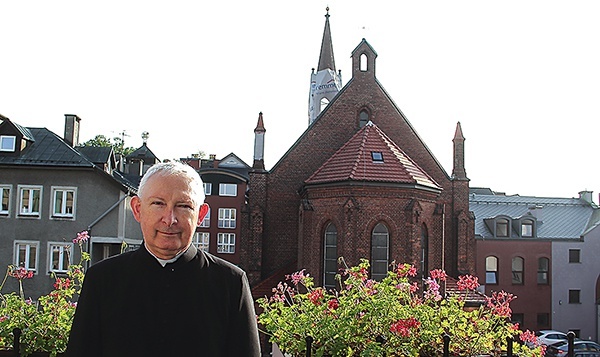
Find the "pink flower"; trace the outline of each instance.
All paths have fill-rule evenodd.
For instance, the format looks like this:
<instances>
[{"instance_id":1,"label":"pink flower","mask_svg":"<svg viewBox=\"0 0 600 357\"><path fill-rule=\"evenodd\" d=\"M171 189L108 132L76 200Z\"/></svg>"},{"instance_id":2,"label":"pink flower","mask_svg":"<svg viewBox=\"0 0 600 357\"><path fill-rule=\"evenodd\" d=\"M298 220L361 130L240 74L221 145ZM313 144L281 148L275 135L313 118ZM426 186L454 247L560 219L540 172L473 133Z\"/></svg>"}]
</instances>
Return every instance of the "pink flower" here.
<instances>
[{"instance_id":1,"label":"pink flower","mask_svg":"<svg viewBox=\"0 0 600 357\"><path fill-rule=\"evenodd\" d=\"M508 293L504 291L498 292L494 291L490 297L486 297L487 303L487 307L491 309L493 314L502 317L510 317L512 313L510 306L510 302L516 298L516 296L512 294Z\"/></svg>"},{"instance_id":2,"label":"pink flower","mask_svg":"<svg viewBox=\"0 0 600 357\"><path fill-rule=\"evenodd\" d=\"M430 299L434 301L438 301L442 300L442 297L439 291L440 287L440 286L435 279L431 278L427 278L424 283L428 286L427 290L425 292L425 299Z\"/></svg>"},{"instance_id":3,"label":"pink flower","mask_svg":"<svg viewBox=\"0 0 600 357\"><path fill-rule=\"evenodd\" d=\"M34 272L23 267L19 267L15 269L13 269L7 274L19 280L29 279L33 277L34 276Z\"/></svg>"},{"instance_id":4,"label":"pink flower","mask_svg":"<svg viewBox=\"0 0 600 357\"><path fill-rule=\"evenodd\" d=\"M468 275L463 275L465 276L460 276L458 281L457 283L458 289L462 291L465 290L476 290L480 285L478 282L478 278L474 276Z\"/></svg>"},{"instance_id":5,"label":"pink flower","mask_svg":"<svg viewBox=\"0 0 600 357\"><path fill-rule=\"evenodd\" d=\"M532 332L529 330L527 330L522 333L521 333L519 337L522 342L528 342L536 346L538 345L538 339L536 335Z\"/></svg>"},{"instance_id":6,"label":"pink flower","mask_svg":"<svg viewBox=\"0 0 600 357\"><path fill-rule=\"evenodd\" d=\"M308 274L304 275L305 269L301 269L303 270L296 272L291 275L286 275L286 279L291 280L293 284L297 286L299 283L303 283L305 278L308 277Z\"/></svg>"},{"instance_id":7,"label":"pink flower","mask_svg":"<svg viewBox=\"0 0 600 357\"><path fill-rule=\"evenodd\" d=\"M406 277L408 276L413 277L417 275L417 269L412 265L411 265L404 263L406 264L399 264L396 270L398 277Z\"/></svg>"},{"instance_id":8,"label":"pink flower","mask_svg":"<svg viewBox=\"0 0 600 357\"><path fill-rule=\"evenodd\" d=\"M80 244L88 241L89 237L89 234L87 230L84 230L84 231L77 233L77 237L74 240L73 238L73 243L78 244Z\"/></svg>"}]
</instances>

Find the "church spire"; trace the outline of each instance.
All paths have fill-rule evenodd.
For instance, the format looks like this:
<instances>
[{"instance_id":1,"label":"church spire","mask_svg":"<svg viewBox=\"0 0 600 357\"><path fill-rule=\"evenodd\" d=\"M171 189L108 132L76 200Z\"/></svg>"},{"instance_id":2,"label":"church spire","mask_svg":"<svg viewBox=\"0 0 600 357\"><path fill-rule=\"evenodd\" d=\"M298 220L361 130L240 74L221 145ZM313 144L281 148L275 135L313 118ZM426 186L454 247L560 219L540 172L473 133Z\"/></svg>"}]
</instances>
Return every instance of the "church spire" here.
<instances>
[{"instance_id":1,"label":"church spire","mask_svg":"<svg viewBox=\"0 0 600 357\"><path fill-rule=\"evenodd\" d=\"M257 125L254 130L255 136L254 149L254 153L253 168L256 169L264 170L265 166L264 165L264 146L265 134L266 130L264 127L263 118L263 114L261 111L259 114Z\"/></svg>"},{"instance_id":2,"label":"church spire","mask_svg":"<svg viewBox=\"0 0 600 357\"><path fill-rule=\"evenodd\" d=\"M456 128L454 139L453 138L454 150L453 171L452 176L454 179L463 180L467 179L465 168L464 155L464 143L465 139L462 130L460 122L458 122Z\"/></svg>"},{"instance_id":3,"label":"church spire","mask_svg":"<svg viewBox=\"0 0 600 357\"><path fill-rule=\"evenodd\" d=\"M329 7L327 7L325 26L322 40L318 66L316 73L314 67L311 74L311 78L309 98L309 109L308 113L309 119L309 126L313 122L335 96L342 89L341 71L336 73L335 61L334 58L329 19Z\"/></svg>"}]
</instances>

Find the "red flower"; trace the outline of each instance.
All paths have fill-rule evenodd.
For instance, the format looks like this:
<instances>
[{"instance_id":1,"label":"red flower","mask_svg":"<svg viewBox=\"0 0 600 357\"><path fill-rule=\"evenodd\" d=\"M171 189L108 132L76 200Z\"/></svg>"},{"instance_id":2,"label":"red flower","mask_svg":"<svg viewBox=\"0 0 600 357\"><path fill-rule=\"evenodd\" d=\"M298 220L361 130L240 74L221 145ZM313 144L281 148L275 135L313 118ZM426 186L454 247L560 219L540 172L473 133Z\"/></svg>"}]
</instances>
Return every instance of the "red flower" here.
<instances>
[{"instance_id":1,"label":"red flower","mask_svg":"<svg viewBox=\"0 0 600 357\"><path fill-rule=\"evenodd\" d=\"M339 301L337 299L333 298L328 301L328 308L331 310L336 310L339 306Z\"/></svg>"},{"instance_id":2,"label":"red flower","mask_svg":"<svg viewBox=\"0 0 600 357\"><path fill-rule=\"evenodd\" d=\"M398 277L408 277L406 276L415 277L417 274L417 269L413 265L405 264L407 263L403 264L399 264L396 270Z\"/></svg>"},{"instance_id":3,"label":"red flower","mask_svg":"<svg viewBox=\"0 0 600 357\"><path fill-rule=\"evenodd\" d=\"M324 296L324 293L322 288L317 288L309 293L308 296L310 301L315 305L321 305L322 302L321 301Z\"/></svg>"},{"instance_id":4,"label":"red flower","mask_svg":"<svg viewBox=\"0 0 600 357\"><path fill-rule=\"evenodd\" d=\"M409 337L411 329L416 329L420 327L420 322L413 317L406 319L401 319L397 321L390 326L390 331L399 335L403 337Z\"/></svg>"},{"instance_id":5,"label":"red flower","mask_svg":"<svg viewBox=\"0 0 600 357\"><path fill-rule=\"evenodd\" d=\"M446 281L446 278L447 276L444 270L440 269L430 270L430 277L433 279L438 279L441 281Z\"/></svg>"},{"instance_id":6,"label":"red flower","mask_svg":"<svg viewBox=\"0 0 600 357\"><path fill-rule=\"evenodd\" d=\"M29 279L33 277L34 276L34 272L23 267L19 267L15 269L14 268L7 274L19 280Z\"/></svg>"},{"instance_id":7,"label":"red flower","mask_svg":"<svg viewBox=\"0 0 600 357\"><path fill-rule=\"evenodd\" d=\"M504 291L498 292L494 291L491 297L486 297L487 302L487 306L491 309L493 314L502 317L510 317L512 313L510 306L510 302L516 298L516 296L512 294L508 293Z\"/></svg>"},{"instance_id":8,"label":"red flower","mask_svg":"<svg viewBox=\"0 0 600 357\"><path fill-rule=\"evenodd\" d=\"M463 290L476 290L480 285L478 282L478 278L474 276L468 275L464 275L466 276L460 276L458 281L457 284L458 289L462 291Z\"/></svg>"}]
</instances>

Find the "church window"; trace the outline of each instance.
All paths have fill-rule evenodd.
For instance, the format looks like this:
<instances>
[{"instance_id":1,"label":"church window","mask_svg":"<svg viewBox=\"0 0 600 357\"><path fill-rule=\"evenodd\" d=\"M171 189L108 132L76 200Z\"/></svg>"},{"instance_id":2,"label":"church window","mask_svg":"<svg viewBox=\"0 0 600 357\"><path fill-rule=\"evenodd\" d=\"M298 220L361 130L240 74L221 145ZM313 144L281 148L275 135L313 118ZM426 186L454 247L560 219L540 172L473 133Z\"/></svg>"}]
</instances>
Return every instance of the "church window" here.
<instances>
[{"instance_id":1,"label":"church window","mask_svg":"<svg viewBox=\"0 0 600 357\"><path fill-rule=\"evenodd\" d=\"M364 72L368 70L368 59L367 55L363 53L360 57L360 71Z\"/></svg>"},{"instance_id":2,"label":"church window","mask_svg":"<svg viewBox=\"0 0 600 357\"><path fill-rule=\"evenodd\" d=\"M387 227L382 223L378 223L375 227L372 232L371 257L371 277L375 280L379 281L386 277L389 263L388 261L389 257L389 232Z\"/></svg>"},{"instance_id":3,"label":"church window","mask_svg":"<svg viewBox=\"0 0 600 357\"><path fill-rule=\"evenodd\" d=\"M364 108L359 114L359 125L361 128L365 126L368 123L369 119L369 114L366 109L365 111Z\"/></svg>"},{"instance_id":4,"label":"church window","mask_svg":"<svg viewBox=\"0 0 600 357\"><path fill-rule=\"evenodd\" d=\"M326 288L331 289L336 287L335 278L336 273L337 275L337 231L336 227L333 223L329 223L325 231L324 240L324 281L323 286Z\"/></svg>"},{"instance_id":5,"label":"church window","mask_svg":"<svg viewBox=\"0 0 600 357\"><path fill-rule=\"evenodd\" d=\"M322 112L326 107L329 103L329 102L328 98L324 98L326 97L322 98L321 97L320 106L320 112Z\"/></svg>"}]
</instances>

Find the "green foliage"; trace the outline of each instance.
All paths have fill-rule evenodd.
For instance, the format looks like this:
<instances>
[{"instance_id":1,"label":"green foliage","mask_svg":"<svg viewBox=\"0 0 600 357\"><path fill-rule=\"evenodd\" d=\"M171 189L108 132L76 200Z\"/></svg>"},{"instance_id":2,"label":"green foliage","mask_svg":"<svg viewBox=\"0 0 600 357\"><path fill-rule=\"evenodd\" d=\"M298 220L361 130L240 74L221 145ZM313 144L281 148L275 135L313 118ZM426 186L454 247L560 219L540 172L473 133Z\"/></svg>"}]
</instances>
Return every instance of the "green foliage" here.
<instances>
[{"instance_id":1,"label":"green foliage","mask_svg":"<svg viewBox=\"0 0 600 357\"><path fill-rule=\"evenodd\" d=\"M0 286L0 291L8 277L17 279L19 283L19 294L13 292L6 294L0 293L0 349L12 349L14 337L13 332L15 328L21 329L20 352L23 357L36 352L49 352L52 357L66 350L69 335L76 304L72 302L73 297L80 292L84 277L83 263L89 260L89 254L83 251L83 246L88 238L87 231L78 234L77 238L72 241L78 245L81 252L81 260L79 264L71 264L65 276L54 276L55 281L53 290L48 294L40 297L37 302L29 298L25 299L22 287L22 281L33 277L33 273L23 268L9 266L3 282Z\"/></svg>"},{"instance_id":2,"label":"green foliage","mask_svg":"<svg viewBox=\"0 0 600 357\"><path fill-rule=\"evenodd\" d=\"M501 351L506 350L507 338L530 340L533 335L530 331L523 332L509 321L510 310L507 305L514 297L507 293L496 294L487 300L487 304L471 310L465 307L464 295L444 297L439 284L445 284L447 277L443 270L432 271L429 278L418 283L414 279L417 270L408 264L399 264L380 282L369 279L369 261L363 260L358 266L345 268L337 277L341 291L328 291L315 285L313 279L302 270L288 277L288 281L279 283L271 297L259 299L259 305L263 310L258 319L261 327L282 350L294 356L304 356L306 352L306 338L310 335L313 356L440 356L443 352L443 335L450 336L450 354L456 356L471 356L483 354L500 355ZM543 347L530 348L515 342L512 350L520 356L543 356ZM468 276L459 280L459 288L465 293L476 288L478 284L475 278Z\"/></svg>"},{"instance_id":3,"label":"green foliage","mask_svg":"<svg viewBox=\"0 0 600 357\"><path fill-rule=\"evenodd\" d=\"M126 156L132 153L136 149L132 147L125 147L123 139L119 137L115 137L111 139L103 135L96 135L96 137L87 141L82 144L83 146L98 147L112 147L116 154L120 154Z\"/></svg>"}]
</instances>

